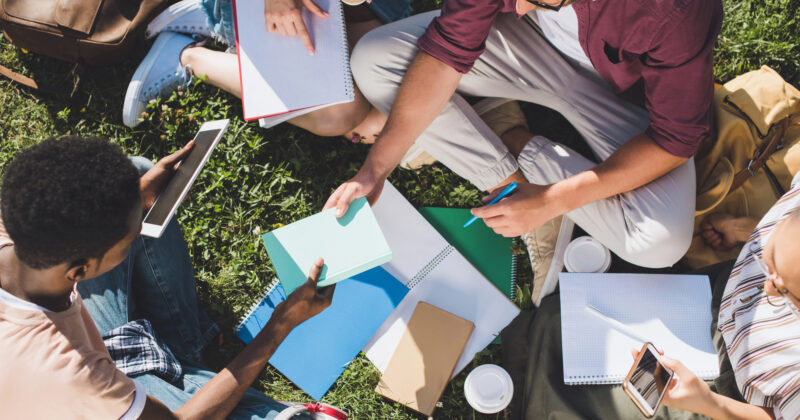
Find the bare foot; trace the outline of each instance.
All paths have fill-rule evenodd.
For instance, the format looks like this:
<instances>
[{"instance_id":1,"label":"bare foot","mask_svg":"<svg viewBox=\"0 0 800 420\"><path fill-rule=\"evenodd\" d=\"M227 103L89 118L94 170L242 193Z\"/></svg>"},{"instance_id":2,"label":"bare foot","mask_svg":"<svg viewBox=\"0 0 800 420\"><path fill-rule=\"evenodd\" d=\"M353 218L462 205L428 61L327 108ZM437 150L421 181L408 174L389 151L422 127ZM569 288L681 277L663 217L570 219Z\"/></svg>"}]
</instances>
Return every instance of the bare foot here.
<instances>
[{"instance_id":1,"label":"bare foot","mask_svg":"<svg viewBox=\"0 0 800 420\"><path fill-rule=\"evenodd\" d=\"M750 217L736 217L729 214L716 213L708 216L702 223L700 228L702 237L705 242L714 249L723 250L728 250L746 241L757 225L758 220Z\"/></svg>"}]
</instances>

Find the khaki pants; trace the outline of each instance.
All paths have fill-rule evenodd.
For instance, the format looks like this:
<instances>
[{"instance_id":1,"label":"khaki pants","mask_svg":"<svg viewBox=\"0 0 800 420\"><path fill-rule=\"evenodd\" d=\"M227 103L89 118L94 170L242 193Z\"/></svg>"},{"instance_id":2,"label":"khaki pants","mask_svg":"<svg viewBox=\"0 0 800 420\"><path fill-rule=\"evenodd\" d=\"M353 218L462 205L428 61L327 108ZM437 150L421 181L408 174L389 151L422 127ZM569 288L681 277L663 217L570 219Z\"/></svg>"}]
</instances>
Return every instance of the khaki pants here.
<instances>
[{"instance_id":1,"label":"khaki pants","mask_svg":"<svg viewBox=\"0 0 800 420\"><path fill-rule=\"evenodd\" d=\"M570 149L540 136L535 136L516 160L502 142L481 120L461 95L509 98L543 105L562 113L585 139L599 160L605 160L619 147L648 126L648 112L618 97L594 70L563 56L544 39L534 19L527 16L521 19L502 13L497 19L486 43L486 49L470 72L464 75L455 94L445 108L418 140L417 144L456 173L485 190L500 183L519 168L528 181L537 184L550 184L594 167L595 163ZM692 237L695 193L695 171L691 160L660 178L635 190L592 203L568 213L569 217L582 228L627 261L641 266L657 268L672 265L680 259L688 248ZM362 38L353 51L351 65L356 83L369 101L386 115L390 110L405 72L418 51L417 41L438 11L418 15L377 28Z\"/></svg>"}]
</instances>

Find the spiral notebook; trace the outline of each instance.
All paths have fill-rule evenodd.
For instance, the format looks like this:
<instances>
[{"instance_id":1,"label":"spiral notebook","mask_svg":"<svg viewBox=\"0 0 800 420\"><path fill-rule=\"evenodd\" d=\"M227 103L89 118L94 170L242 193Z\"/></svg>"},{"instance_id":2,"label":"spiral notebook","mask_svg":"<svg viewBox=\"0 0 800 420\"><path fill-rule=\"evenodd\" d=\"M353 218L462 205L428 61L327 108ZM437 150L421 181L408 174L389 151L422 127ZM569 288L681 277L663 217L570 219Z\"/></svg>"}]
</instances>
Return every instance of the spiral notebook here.
<instances>
[{"instance_id":1,"label":"spiral notebook","mask_svg":"<svg viewBox=\"0 0 800 420\"><path fill-rule=\"evenodd\" d=\"M332 303L327 309L292 330L270 359L270 363L290 380L316 400L321 399L386 318L396 307L408 292L406 287L381 268L375 268L337 283ZM279 282L275 279L238 324L236 334L244 343L249 343L267 323L277 305L286 299L286 294Z\"/></svg>"},{"instance_id":2,"label":"spiral notebook","mask_svg":"<svg viewBox=\"0 0 800 420\"><path fill-rule=\"evenodd\" d=\"M315 3L330 15L326 18L317 17L304 8L302 13L317 53L310 55L299 37L289 37L267 32L264 14L264 2L256 0L233 0L234 18L244 116L246 121L262 118L261 125L268 127L304 113L339 103L350 102L354 99L353 83L349 63L349 53L341 0L316 0Z\"/></svg>"},{"instance_id":3,"label":"spiral notebook","mask_svg":"<svg viewBox=\"0 0 800 420\"><path fill-rule=\"evenodd\" d=\"M641 348L644 339L650 341L667 356L680 361L702 379L711 380L719 376L719 362L710 331L712 321L710 284L707 276L658 274L568 273L559 273L564 381L566 385L591 384L617 384L623 381L633 362L629 351ZM595 309L587 310L588 305Z\"/></svg>"},{"instance_id":4,"label":"spiral notebook","mask_svg":"<svg viewBox=\"0 0 800 420\"><path fill-rule=\"evenodd\" d=\"M512 251L513 242L511 238L507 238L497 234L483 223L475 223L466 228L462 225L473 216L469 209L453 208L422 207L418 209L422 216L482 274L511 300L515 299L516 283L517 258Z\"/></svg>"},{"instance_id":5,"label":"spiral notebook","mask_svg":"<svg viewBox=\"0 0 800 420\"><path fill-rule=\"evenodd\" d=\"M475 326L451 376L455 376L473 359L474 355L492 342L502 329L518 315L519 309L431 226L409 202L387 180L380 197L372 209L384 235L393 253L393 260L380 266L409 288L408 294L378 330L376 334L364 348L366 355L380 371L384 372L398 345L414 310L418 303L423 301L475 324Z\"/></svg>"}]
</instances>

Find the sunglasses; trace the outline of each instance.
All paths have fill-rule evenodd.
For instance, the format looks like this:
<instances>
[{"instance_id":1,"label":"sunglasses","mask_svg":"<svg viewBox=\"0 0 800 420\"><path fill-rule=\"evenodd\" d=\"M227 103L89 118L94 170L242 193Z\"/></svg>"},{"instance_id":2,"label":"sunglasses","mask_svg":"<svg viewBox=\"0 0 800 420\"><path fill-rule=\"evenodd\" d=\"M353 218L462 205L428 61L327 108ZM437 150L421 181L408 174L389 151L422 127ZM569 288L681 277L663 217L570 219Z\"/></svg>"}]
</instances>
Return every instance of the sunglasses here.
<instances>
[{"instance_id":1,"label":"sunglasses","mask_svg":"<svg viewBox=\"0 0 800 420\"><path fill-rule=\"evenodd\" d=\"M551 5L539 2L540 1L532 0L526 0L530 3L538 7L554 11L559 11L563 6L565 2L566 4L566 0L561 0L561 2L556 6Z\"/></svg>"}]
</instances>

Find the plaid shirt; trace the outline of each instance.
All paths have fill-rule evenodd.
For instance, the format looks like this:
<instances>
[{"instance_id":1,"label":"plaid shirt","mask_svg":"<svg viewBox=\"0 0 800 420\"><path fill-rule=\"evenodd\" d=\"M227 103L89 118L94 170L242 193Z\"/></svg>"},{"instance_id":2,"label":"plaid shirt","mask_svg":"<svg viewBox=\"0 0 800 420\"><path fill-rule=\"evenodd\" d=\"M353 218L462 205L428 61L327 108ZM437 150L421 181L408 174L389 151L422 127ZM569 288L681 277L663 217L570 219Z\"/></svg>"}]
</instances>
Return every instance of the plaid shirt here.
<instances>
[{"instance_id":1,"label":"plaid shirt","mask_svg":"<svg viewBox=\"0 0 800 420\"><path fill-rule=\"evenodd\" d=\"M133 377L147 373L152 373L172 383L178 380L182 375L182 367L168 346L157 338L149 321L144 319L137 319L110 331L103 335L105 345L115 363L117 368L128 376Z\"/></svg>"}]
</instances>

